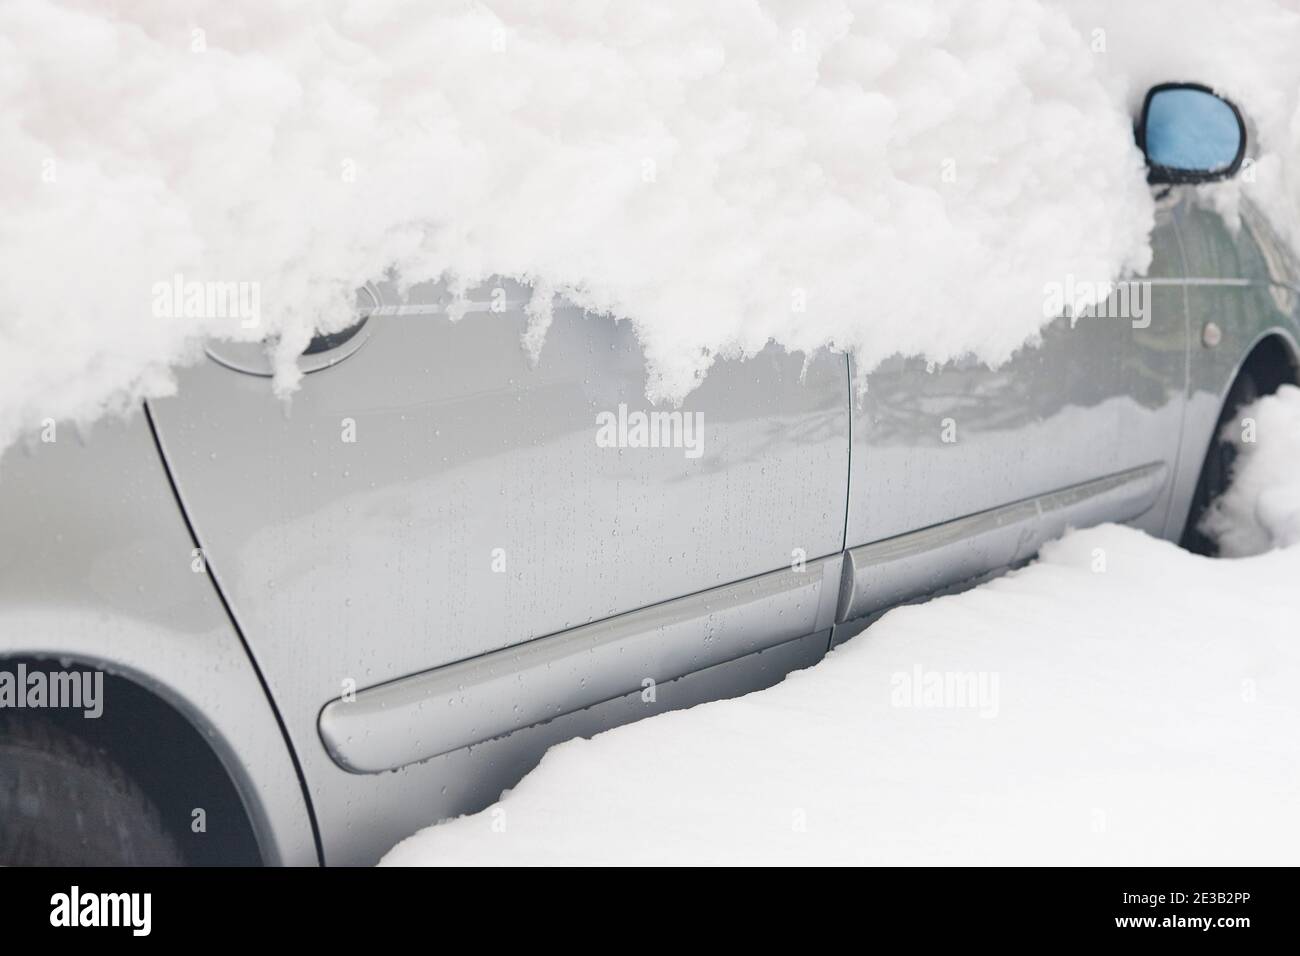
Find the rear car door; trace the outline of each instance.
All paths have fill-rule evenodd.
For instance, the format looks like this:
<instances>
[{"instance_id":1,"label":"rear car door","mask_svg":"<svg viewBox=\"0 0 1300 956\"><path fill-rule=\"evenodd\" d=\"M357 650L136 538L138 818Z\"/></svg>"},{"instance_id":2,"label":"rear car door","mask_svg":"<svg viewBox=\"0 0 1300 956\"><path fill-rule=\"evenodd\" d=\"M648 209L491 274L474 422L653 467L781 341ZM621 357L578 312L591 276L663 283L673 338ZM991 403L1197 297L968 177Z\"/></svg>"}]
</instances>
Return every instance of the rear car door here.
<instances>
[{"instance_id":1,"label":"rear car door","mask_svg":"<svg viewBox=\"0 0 1300 956\"><path fill-rule=\"evenodd\" d=\"M237 349L212 347L216 358L187 372L176 397L150 403L151 414L180 497L210 567L287 722L313 791L337 796L336 806L318 808L327 840L347 844L355 807L380 793L353 774L391 781L390 769L624 692L622 684L603 692L577 669L567 692L554 683L560 665L533 652L538 637L598 630L607 650L626 614L704 592L660 615L632 616L640 643L620 659L638 691L642 674L675 678L653 646L679 635L683 619L697 627L670 665L681 672L766 646L831 624L839 567L816 559L841 552L847 495L849 402L845 356L822 354L809 361L771 347L751 360L720 362L678 410L646 403L644 359L631 326L559 304L535 365L521 344L528 290L506 284L472 293L469 315L453 323L440 285L418 286L399 301L387 286L377 313L350 341L302 359L312 371L286 404ZM511 780L503 776L478 795L447 789L447 774L432 761L419 778L447 798L392 799L393 837L490 799ZM398 704L382 685L435 669L448 707L430 717L431 683L392 684ZM638 430L638 413L680 412L657 443ZM792 569L825 579L825 596L787 580ZM584 645L565 660L596 661L596 651ZM712 600L715 589L764 575ZM602 666L620 667L619 648L613 647ZM532 642L527 653L499 652Z\"/></svg>"}]
</instances>

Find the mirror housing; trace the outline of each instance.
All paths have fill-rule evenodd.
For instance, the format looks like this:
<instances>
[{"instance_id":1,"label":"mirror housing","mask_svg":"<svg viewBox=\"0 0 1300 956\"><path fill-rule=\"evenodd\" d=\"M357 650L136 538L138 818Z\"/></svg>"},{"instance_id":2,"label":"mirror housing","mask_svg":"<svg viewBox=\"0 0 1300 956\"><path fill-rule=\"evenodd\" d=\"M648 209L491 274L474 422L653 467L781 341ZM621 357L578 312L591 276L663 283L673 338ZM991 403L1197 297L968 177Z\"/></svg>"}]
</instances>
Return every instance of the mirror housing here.
<instances>
[{"instance_id":1,"label":"mirror housing","mask_svg":"<svg viewBox=\"0 0 1300 956\"><path fill-rule=\"evenodd\" d=\"M1136 133L1138 145L1143 150L1149 170L1147 182L1179 184L1207 182L1229 178L1238 171L1245 155L1247 137L1244 120L1235 105L1203 85L1190 83L1164 83L1151 88L1145 97Z\"/></svg>"}]
</instances>

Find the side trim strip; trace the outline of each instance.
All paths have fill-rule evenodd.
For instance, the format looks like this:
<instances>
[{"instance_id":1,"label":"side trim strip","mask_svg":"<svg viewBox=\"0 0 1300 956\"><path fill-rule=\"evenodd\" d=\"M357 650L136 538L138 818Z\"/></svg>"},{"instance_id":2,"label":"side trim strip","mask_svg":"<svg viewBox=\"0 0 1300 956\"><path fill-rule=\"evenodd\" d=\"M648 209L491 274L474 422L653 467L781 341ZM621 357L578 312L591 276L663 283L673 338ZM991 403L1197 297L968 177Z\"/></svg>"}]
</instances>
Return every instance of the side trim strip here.
<instances>
[{"instance_id":1,"label":"side trim strip","mask_svg":"<svg viewBox=\"0 0 1300 956\"><path fill-rule=\"evenodd\" d=\"M1161 286L1211 286L1234 287L1248 287L1257 283L1247 278L1217 277L1170 277L1166 278L1138 279L1126 281Z\"/></svg>"},{"instance_id":2,"label":"side trim strip","mask_svg":"<svg viewBox=\"0 0 1300 956\"><path fill-rule=\"evenodd\" d=\"M1156 462L870 544L848 550L840 591L836 623L850 621L1032 557L1044 542L1063 533L1067 527L1081 527L1108 521L1131 521L1153 507L1166 483L1168 469L1164 463Z\"/></svg>"},{"instance_id":3,"label":"side trim strip","mask_svg":"<svg viewBox=\"0 0 1300 956\"><path fill-rule=\"evenodd\" d=\"M808 563L802 571L782 570L629 613L362 690L353 701L333 700L322 709L318 730L329 754L340 767L354 773L380 773L481 742L640 690L644 681L664 682L829 628L833 622L842 553Z\"/></svg>"}]
</instances>

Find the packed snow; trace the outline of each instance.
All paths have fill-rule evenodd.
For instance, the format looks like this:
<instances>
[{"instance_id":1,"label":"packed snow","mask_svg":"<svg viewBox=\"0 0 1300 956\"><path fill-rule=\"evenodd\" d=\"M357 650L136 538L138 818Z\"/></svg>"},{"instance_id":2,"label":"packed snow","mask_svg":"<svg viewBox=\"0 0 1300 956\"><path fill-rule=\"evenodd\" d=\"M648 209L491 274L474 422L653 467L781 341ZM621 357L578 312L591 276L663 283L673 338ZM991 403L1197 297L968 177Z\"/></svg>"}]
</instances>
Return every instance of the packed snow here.
<instances>
[{"instance_id":1,"label":"packed snow","mask_svg":"<svg viewBox=\"0 0 1300 956\"><path fill-rule=\"evenodd\" d=\"M0 447L48 418L86 420L174 390L176 365L198 360L205 337L276 342L276 389L288 395L299 375L294 360L314 331L348 325L356 286L391 272L407 283L441 276L460 291L498 274L534 285L526 349L542 350L553 295L634 323L646 352L648 397L680 401L718 357L751 354L773 340L793 350L853 349L863 372L895 351L942 361L968 353L995 364L1033 337L1043 321L1042 288L1071 276L1102 282L1148 266L1152 203L1130 127L1134 107L1148 83L1177 77L1221 84L1253 116L1259 131L1250 183L1284 221L1296 213L1298 14L1277 0L1125 3L927 0L662 0L653 4L344 0L192 0L6 0L0 17ZM1236 185L1206 195L1231 216Z\"/></svg>"},{"instance_id":2,"label":"packed snow","mask_svg":"<svg viewBox=\"0 0 1300 956\"><path fill-rule=\"evenodd\" d=\"M1116 524L1071 533L1045 547L1036 563L964 593L894 610L816 665L765 691L663 715L551 749L538 768L491 809L423 830L389 852L385 864L1292 864L1300 851L1300 703L1300 650L1295 606L1300 559L1300 389L1290 387L1242 412L1237 477L1214 522L1225 548L1252 557L1210 560Z\"/></svg>"}]
</instances>

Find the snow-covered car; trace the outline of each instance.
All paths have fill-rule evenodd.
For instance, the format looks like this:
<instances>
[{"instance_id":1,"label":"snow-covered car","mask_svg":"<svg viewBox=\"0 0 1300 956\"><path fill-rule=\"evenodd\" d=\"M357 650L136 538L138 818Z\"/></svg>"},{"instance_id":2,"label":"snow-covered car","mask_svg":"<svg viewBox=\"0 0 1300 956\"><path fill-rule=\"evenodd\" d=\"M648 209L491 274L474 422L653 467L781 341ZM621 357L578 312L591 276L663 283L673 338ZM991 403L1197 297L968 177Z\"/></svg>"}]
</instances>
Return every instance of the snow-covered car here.
<instances>
[{"instance_id":1,"label":"snow-covered car","mask_svg":"<svg viewBox=\"0 0 1300 956\"><path fill-rule=\"evenodd\" d=\"M1225 482L1233 445L1221 436L1243 402L1297 380L1300 269L1260 212L1243 203L1238 229L1194 198L1194 184L1236 175L1246 156L1246 128L1236 108L1203 87L1171 83L1151 90L1136 128L1159 209L1151 268L1080 315L1073 276L1043 295L1055 317L1036 342L996 369L972 360L929 369L923 359L894 358L860 378L844 353L788 354L773 345L753 359L719 362L680 408L646 402L643 353L629 325L559 306L536 362L520 347L528 290L502 281L471 296L475 320L452 322L443 286L368 286L354 327L316 340L299 361L306 379L288 404L274 394L261 348L212 343L207 360L184 373L178 394L82 435L66 427L9 449L0 475L0 863L372 863L399 839L437 820L486 807L556 743L669 709L771 685L859 632L886 608L970 583L1025 561L1066 527L1118 521L1207 552L1198 520Z\"/></svg>"}]
</instances>

